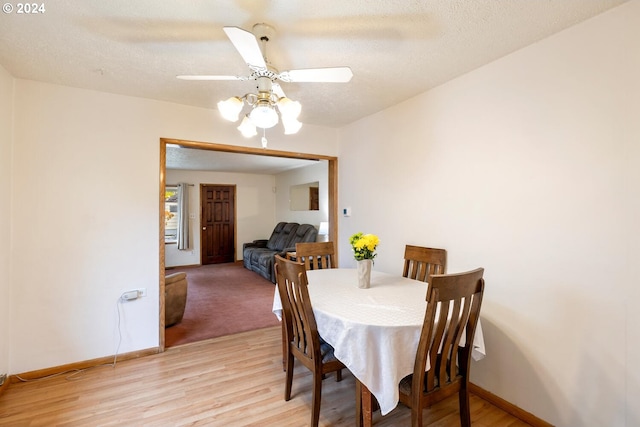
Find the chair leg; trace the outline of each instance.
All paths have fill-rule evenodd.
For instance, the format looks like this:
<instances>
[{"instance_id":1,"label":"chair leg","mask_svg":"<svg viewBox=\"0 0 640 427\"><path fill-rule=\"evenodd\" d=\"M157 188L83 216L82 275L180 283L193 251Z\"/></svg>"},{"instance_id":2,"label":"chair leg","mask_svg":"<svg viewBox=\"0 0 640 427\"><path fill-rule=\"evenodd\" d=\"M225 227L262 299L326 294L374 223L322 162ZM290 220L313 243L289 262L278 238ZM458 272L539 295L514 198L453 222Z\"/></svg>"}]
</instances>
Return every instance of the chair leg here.
<instances>
[{"instance_id":1,"label":"chair leg","mask_svg":"<svg viewBox=\"0 0 640 427\"><path fill-rule=\"evenodd\" d=\"M342 380L342 371L340 368L337 372L336 370L336 381L339 382Z\"/></svg>"},{"instance_id":2,"label":"chair leg","mask_svg":"<svg viewBox=\"0 0 640 427\"><path fill-rule=\"evenodd\" d=\"M411 409L411 423L412 427L421 427L423 426L422 421L422 414L423 410L421 406L422 405L414 405Z\"/></svg>"},{"instance_id":3,"label":"chair leg","mask_svg":"<svg viewBox=\"0 0 640 427\"><path fill-rule=\"evenodd\" d=\"M467 384L463 382L461 385L459 392L459 404L461 427L471 427L470 407L469 394Z\"/></svg>"},{"instance_id":4,"label":"chair leg","mask_svg":"<svg viewBox=\"0 0 640 427\"><path fill-rule=\"evenodd\" d=\"M410 400L411 416L411 427L423 427L423 399L421 394L417 394L412 392Z\"/></svg>"},{"instance_id":5,"label":"chair leg","mask_svg":"<svg viewBox=\"0 0 640 427\"><path fill-rule=\"evenodd\" d=\"M311 427L318 427L321 403L322 376L319 372L315 371L313 375L313 379L312 404L312 414Z\"/></svg>"},{"instance_id":6,"label":"chair leg","mask_svg":"<svg viewBox=\"0 0 640 427\"><path fill-rule=\"evenodd\" d=\"M356 427L363 427L362 395L361 384L357 378L355 380L355 386L356 400L355 398L356 406Z\"/></svg>"},{"instance_id":7,"label":"chair leg","mask_svg":"<svg viewBox=\"0 0 640 427\"><path fill-rule=\"evenodd\" d=\"M294 359L292 354L289 352L287 356L286 369L285 395L284 397L285 401L289 401L291 397L292 384L294 367Z\"/></svg>"},{"instance_id":8,"label":"chair leg","mask_svg":"<svg viewBox=\"0 0 640 427\"><path fill-rule=\"evenodd\" d=\"M282 359L283 371L286 371L286 363L288 351L288 343L286 337L285 323L284 318L281 322L282 342L282 347L283 357Z\"/></svg>"}]
</instances>

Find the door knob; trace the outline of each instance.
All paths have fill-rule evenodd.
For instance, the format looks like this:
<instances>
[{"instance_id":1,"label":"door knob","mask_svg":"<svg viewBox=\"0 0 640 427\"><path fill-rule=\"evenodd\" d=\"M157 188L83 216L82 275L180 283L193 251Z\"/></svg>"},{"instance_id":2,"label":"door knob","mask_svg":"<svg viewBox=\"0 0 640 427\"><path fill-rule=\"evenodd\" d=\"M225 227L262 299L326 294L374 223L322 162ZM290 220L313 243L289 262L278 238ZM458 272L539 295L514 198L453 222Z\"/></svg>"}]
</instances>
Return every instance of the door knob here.
<instances>
[{"instance_id":1,"label":"door knob","mask_svg":"<svg viewBox=\"0 0 640 427\"><path fill-rule=\"evenodd\" d=\"M206 230L206 227L202 227L202 230Z\"/></svg>"}]
</instances>

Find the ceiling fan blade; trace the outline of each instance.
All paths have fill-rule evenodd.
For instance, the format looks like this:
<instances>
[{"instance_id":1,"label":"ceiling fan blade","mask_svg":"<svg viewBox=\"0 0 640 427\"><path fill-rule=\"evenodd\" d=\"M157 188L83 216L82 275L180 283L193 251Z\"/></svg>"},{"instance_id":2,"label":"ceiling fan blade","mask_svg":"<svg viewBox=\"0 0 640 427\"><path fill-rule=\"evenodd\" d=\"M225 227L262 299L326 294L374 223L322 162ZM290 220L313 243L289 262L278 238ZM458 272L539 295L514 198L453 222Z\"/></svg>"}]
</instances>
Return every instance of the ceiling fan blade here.
<instances>
[{"instance_id":1,"label":"ceiling fan blade","mask_svg":"<svg viewBox=\"0 0 640 427\"><path fill-rule=\"evenodd\" d=\"M338 82L340 83L349 82L353 76L352 70L348 67L334 67L332 68L325 68L303 69L285 71L280 74L283 81L298 82Z\"/></svg>"},{"instance_id":2,"label":"ceiling fan blade","mask_svg":"<svg viewBox=\"0 0 640 427\"><path fill-rule=\"evenodd\" d=\"M240 76L218 75L179 75L175 77L182 80L199 81L225 80L247 80L247 77Z\"/></svg>"},{"instance_id":3,"label":"ceiling fan blade","mask_svg":"<svg viewBox=\"0 0 640 427\"><path fill-rule=\"evenodd\" d=\"M247 65L262 68L266 68L266 64L256 37L252 33L238 27L227 27L229 26L223 28L228 37L242 57Z\"/></svg>"},{"instance_id":4,"label":"ceiling fan blade","mask_svg":"<svg viewBox=\"0 0 640 427\"><path fill-rule=\"evenodd\" d=\"M286 97L286 96L280 85L277 83L272 83L272 89L273 93L277 95L280 98Z\"/></svg>"}]
</instances>

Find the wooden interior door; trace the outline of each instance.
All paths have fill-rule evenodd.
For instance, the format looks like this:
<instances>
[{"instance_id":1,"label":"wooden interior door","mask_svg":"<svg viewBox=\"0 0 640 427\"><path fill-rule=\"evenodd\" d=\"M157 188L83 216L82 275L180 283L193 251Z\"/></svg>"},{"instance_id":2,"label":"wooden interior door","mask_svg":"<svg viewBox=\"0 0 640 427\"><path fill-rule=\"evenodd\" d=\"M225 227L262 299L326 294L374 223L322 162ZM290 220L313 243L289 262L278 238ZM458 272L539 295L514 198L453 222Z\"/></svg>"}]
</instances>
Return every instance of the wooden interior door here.
<instances>
[{"instance_id":1,"label":"wooden interior door","mask_svg":"<svg viewBox=\"0 0 640 427\"><path fill-rule=\"evenodd\" d=\"M201 261L202 265L231 262L235 262L235 186L201 184Z\"/></svg>"},{"instance_id":2,"label":"wooden interior door","mask_svg":"<svg viewBox=\"0 0 640 427\"><path fill-rule=\"evenodd\" d=\"M317 187L310 187L309 190L309 210L319 210L319 188Z\"/></svg>"}]
</instances>

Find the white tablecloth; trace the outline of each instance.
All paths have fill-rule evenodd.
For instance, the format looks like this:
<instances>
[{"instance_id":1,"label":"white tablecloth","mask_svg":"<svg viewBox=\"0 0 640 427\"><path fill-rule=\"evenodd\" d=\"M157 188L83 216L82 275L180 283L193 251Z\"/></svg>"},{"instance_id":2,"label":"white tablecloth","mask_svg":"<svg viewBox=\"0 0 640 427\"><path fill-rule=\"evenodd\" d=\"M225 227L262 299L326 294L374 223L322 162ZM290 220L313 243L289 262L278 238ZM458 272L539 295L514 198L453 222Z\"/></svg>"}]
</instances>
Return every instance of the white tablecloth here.
<instances>
[{"instance_id":1,"label":"white tablecloth","mask_svg":"<svg viewBox=\"0 0 640 427\"><path fill-rule=\"evenodd\" d=\"M376 397L383 416L395 408L399 400L398 385L401 379L412 372L426 308L426 283L398 276L372 271L370 289L357 288L357 273L355 269L327 269L308 271L309 292L320 335L335 348L335 355ZM484 340L480 322L476 330L472 357L477 361L485 356ZM280 298L276 287L274 297L273 311L280 319L282 308Z\"/></svg>"}]
</instances>

